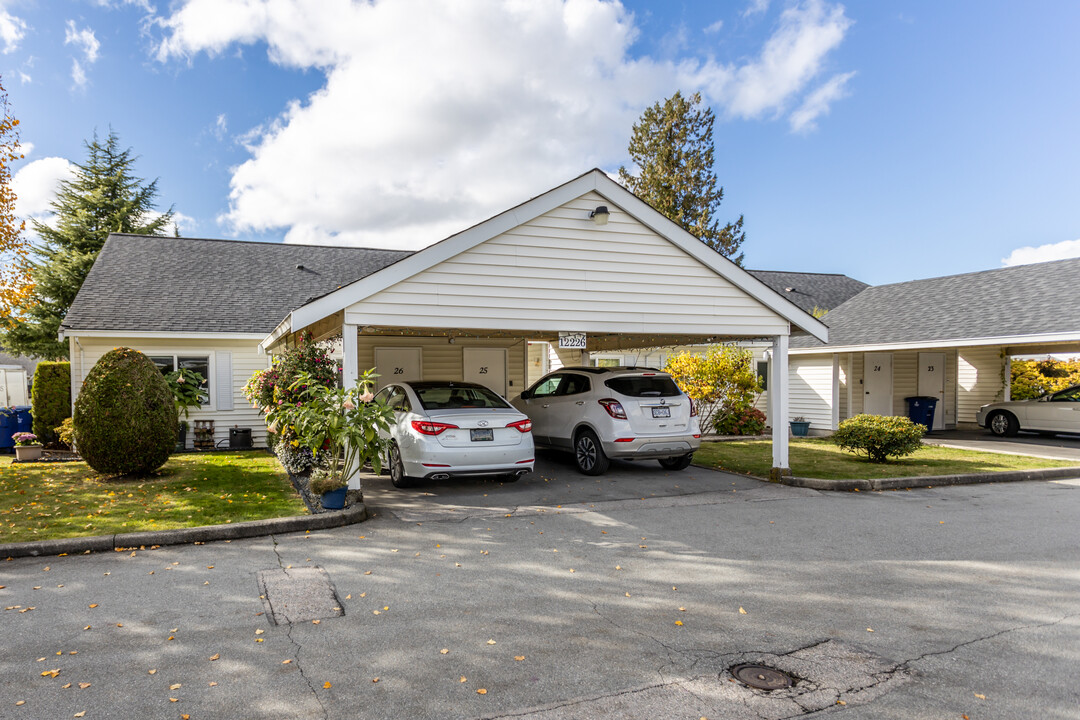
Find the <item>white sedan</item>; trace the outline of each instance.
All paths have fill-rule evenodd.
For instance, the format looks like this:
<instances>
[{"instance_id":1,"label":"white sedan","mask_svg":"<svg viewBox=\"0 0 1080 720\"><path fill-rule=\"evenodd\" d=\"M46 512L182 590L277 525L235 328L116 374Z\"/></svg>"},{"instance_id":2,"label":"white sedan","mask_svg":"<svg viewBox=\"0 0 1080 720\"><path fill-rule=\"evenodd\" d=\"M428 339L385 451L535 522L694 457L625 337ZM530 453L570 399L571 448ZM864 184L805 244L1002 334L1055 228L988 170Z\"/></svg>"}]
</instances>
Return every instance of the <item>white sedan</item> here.
<instances>
[{"instance_id":1,"label":"white sedan","mask_svg":"<svg viewBox=\"0 0 1080 720\"><path fill-rule=\"evenodd\" d=\"M531 420L490 389L474 383L442 381L394 383L380 391L374 400L384 403L394 410L394 420L387 434L391 442L386 462L393 485L400 488L413 486L419 479L440 480L463 476L500 476L506 481L513 481L532 471L534 464L534 449Z\"/></svg>"},{"instance_id":2,"label":"white sedan","mask_svg":"<svg viewBox=\"0 0 1080 720\"><path fill-rule=\"evenodd\" d=\"M994 403L982 406L976 416L978 424L999 436L1014 436L1020 430L1050 433L1080 433L1080 384L1036 399Z\"/></svg>"}]
</instances>

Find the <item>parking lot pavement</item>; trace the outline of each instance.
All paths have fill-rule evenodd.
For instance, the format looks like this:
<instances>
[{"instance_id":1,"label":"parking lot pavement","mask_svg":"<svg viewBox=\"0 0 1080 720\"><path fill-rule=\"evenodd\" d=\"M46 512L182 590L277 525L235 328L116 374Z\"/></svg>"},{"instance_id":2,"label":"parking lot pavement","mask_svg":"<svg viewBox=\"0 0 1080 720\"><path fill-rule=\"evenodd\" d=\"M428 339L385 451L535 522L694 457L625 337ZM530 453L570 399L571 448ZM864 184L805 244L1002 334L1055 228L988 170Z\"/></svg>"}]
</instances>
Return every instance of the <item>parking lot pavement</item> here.
<instances>
[{"instance_id":1,"label":"parking lot pavement","mask_svg":"<svg viewBox=\"0 0 1080 720\"><path fill-rule=\"evenodd\" d=\"M1070 460L1080 462L1080 435L1042 435L1035 433L1022 432L1013 437L997 437L987 430L977 429L975 430L955 430L935 431L924 438L924 443L970 450L1032 456L1050 459Z\"/></svg>"},{"instance_id":2,"label":"parking lot pavement","mask_svg":"<svg viewBox=\"0 0 1080 720\"><path fill-rule=\"evenodd\" d=\"M694 468L672 474L644 465L618 466L608 477L583 479L556 458L544 458L536 476L513 485L458 483L396 492L385 477L368 482L368 503L383 508L372 521L346 528L249 540L0 562L0 616L0 718L459 718L782 718L822 708L846 718L961 718L1074 717L1080 696L1075 650L1080 644L1080 486L1064 481L863 493L817 493ZM731 682L732 665L760 661L797 677L794 689L766 693Z\"/></svg>"}]
</instances>

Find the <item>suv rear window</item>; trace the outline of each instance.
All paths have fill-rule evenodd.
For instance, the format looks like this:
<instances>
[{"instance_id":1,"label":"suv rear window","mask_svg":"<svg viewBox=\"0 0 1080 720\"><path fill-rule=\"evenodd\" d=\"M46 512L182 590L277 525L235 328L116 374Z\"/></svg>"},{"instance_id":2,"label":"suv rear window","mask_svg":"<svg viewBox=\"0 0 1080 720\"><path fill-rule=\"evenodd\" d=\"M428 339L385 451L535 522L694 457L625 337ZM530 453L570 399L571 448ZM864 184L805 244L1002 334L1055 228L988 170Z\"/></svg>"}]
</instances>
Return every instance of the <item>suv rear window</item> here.
<instances>
[{"instance_id":1,"label":"suv rear window","mask_svg":"<svg viewBox=\"0 0 1080 720\"><path fill-rule=\"evenodd\" d=\"M622 376L604 381L606 386L617 393L631 397L669 397L682 395L680 391L672 379L668 376Z\"/></svg>"}]
</instances>

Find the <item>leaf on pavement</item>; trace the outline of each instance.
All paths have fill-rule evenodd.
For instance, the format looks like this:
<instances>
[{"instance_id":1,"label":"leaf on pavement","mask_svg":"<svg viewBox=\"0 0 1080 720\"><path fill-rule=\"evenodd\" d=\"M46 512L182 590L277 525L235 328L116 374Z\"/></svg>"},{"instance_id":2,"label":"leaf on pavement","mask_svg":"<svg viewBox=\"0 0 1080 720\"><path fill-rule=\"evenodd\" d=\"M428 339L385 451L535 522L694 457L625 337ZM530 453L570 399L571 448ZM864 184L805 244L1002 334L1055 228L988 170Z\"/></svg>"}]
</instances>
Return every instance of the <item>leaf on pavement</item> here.
<instances>
[{"instance_id":1,"label":"leaf on pavement","mask_svg":"<svg viewBox=\"0 0 1080 720\"><path fill-rule=\"evenodd\" d=\"M180 689L183 685L179 683L176 683L169 686L169 689L172 690Z\"/></svg>"},{"instance_id":2,"label":"leaf on pavement","mask_svg":"<svg viewBox=\"0 0 1080 720\"><path fill-rule=\"evenodd\" d=\"M495 645L496 643L497 642L493 639L489 639L487 642L488 645Z\"/></svg>"},{"instance_id":3,"label":"leaf on pavement","mask_svg":"<svg viewBox=\"0 0 1080 720\"><path fill-rule=\"evenodd\" d=\"M479 688L476 692L481 695L485 695L487 694L487 690L483 688Z\"/></svg>"},{"instance_id":4,"label":"leaf on pavement","mask_svg":"<svg viewBox=\"0 0 1080 720\"><path fill-rule=\"evenodd\" d=\"M439 651L439 653L444 655L449 653L449 649L445 648L444 648Z\"/></svg>"},{"instance_id":5,"label":"leaf on pavement","mask_svg":"<svg viewBox=\"0 0 1080 720\"><path fill-rule=\"evenodd\" d=\"M85 710L74 714L73 717L76 718L80 718L84 716L85 716L86 711Z\"/></svg>"},{"instance_id":6,"label":"leaf on pavement","mask_svg":"<svg viewBox=\"0 0 1080 720\"><path fill-rule=\"evenodd\" d=\"M746 612L744 608L740 606L739 609L739 614L743 614L744 615L748 613Z\"/></svg>"},{"instance_id":7,"label":"leaf on pavement","mask_svg":"<svg viewBox=\"0 0 1080 720\"><path fill-rule=\"evenodd\" d=\"M984 700L987 698L984 694L974 693L974 696L979 699Z\"/></svg>"},{"instance_id":8,"label":"leaf on pavement","mask_svg":"<svg viewBox=\"0 0 1080 720\"><path fill-rule=\"evenodd\" d=\"M216 653L210 657L209 660L211 661L215 661L219 659L220 658L220 654Z\"/></svg>"},{"instance_id":9,"label":"leaf on pavement","mask_svg":"<svg viewBox=\"0 0 1080 720\"><path fill-rule=\"evenodd\" d=\"M78 685L80 689L85 689L91 687L91 683L87 682L80 682Z\"/></svg>"},{"instance_id":10,"label":"leaf on pavement","mask_svg":"<svg viewBox=\"0 0 1080 720\"><path fill-rule=\"evenodd\" d=\"M330 689L332 686L332 685L329 681L325 681L323 686L325 690L326 689Z\"/></svg>"},{"instance_id":11,"label":"leaf on pavement","mask_svg":"<svg viewBox=\"0 0 1080 720\"><path fill-rule=\"evenodd\" d=\"M680 620L676 620L675 623L675 625L679 626L683 626L685 624Z\"/></svg>"},{"instance_id":12,"label":"leaf on pavement","mask_svg":"<svg viewBox=\"0 0 1080 720\"><path fill-rule=\"evenodd\" d=\"M525 656L521 655L517 656L515 656L514 659L516 661L523 661L525 660Z\"/></svg>"},{"instance_id":13,"label":"leaf on pavement","mask_svg":"<svg viewBox=\"0 0 1080 720\"><path fill-rule=\"evenodd\" d=\"M459 680L460 683L465 683L467 680L468 679L464 676L461 676Z\"/></svg>"},{"instance_id":14,"label":"leaf on pavement","mask_svg":"<svg viewBox=\"0 0 1080 720\"><path fill-rule=\"evenodd\" d=\"M282 660L282 664L288 664L292 663L292 659L287 659L283 661Z\"/></svg>"}]
</instances>

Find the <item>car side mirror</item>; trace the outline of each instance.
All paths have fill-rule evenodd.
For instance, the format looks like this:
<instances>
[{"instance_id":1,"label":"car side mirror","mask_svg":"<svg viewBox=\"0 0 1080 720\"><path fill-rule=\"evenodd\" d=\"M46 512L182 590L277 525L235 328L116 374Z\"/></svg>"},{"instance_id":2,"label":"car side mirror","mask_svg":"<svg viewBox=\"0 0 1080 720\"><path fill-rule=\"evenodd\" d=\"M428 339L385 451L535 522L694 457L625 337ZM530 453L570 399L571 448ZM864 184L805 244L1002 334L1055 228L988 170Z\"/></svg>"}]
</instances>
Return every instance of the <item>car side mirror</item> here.
<instances>
[{"instance_id":1,"label":"car side mirror","mask_svg":"<svg viewBox=\"0 0 1080 720\"><path fill-rule=\"evenodd\" d=\"M532 396L532 392L529 390L524 390L520 395L520 399L525 400L530 399Z\"/></svg>"}]
</instances>

